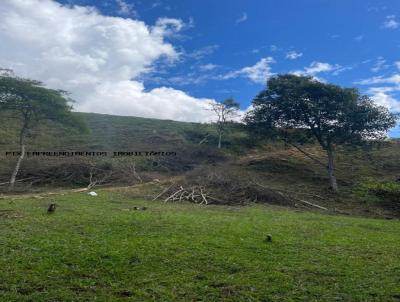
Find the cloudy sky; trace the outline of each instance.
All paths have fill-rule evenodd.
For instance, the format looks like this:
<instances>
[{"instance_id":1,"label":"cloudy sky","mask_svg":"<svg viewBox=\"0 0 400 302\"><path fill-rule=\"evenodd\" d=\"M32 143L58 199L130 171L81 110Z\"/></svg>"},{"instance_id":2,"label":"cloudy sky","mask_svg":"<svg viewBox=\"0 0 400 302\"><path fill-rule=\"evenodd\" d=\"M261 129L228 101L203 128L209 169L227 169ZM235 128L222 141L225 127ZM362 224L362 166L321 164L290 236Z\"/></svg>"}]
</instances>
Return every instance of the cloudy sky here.
<instances>
[{"instance_id":1,"label":"cloudy sky","mask_svg":"<svg viewBox=\"0 0 400 302\"><path fill-rule=\"evenodd\" d=\"M85 0L0 0L0 67L13 69L17 75L42 80L47 86L69 90L76 101L75 109L81 111L171 119L183 121L209 121L211 112L204 109L210 101L233 97L241 103L242 110L246 110L254 96L264 87L267 78L275 74L289 72L314 76L320 80L347 86L356 86L364 93L368 94L378 103L400 113L400 0L251 0L107 0L103 1ZM395 129L391 135L400 136L400 131Z\"/></svg>"}]
</instances>

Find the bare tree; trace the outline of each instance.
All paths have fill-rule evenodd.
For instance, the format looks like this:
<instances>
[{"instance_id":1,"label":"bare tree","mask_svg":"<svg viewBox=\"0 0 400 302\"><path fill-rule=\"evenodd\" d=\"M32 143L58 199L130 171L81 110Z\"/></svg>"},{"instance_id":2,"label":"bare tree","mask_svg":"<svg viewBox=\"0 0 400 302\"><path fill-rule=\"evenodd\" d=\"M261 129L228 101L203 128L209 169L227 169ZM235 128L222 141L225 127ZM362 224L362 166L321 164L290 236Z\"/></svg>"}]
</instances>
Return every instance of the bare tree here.
<instances>
[{"instance_id":1,"label":"bare tree","mask_svg":"<svg viewBox=\"0 0 400 302\"><path fill-rule=\"evenodd\" d=\"M221 102L213 103L210 104L212 110L216 115L217 119L216 124L218 136L218 148L220 149L222 146L222 137L226 129L226 124L230 121L236 116L237 116L240 104L233 99L229 98Z\"/></svg>"},{"instance_id":2,"label":"bare tree","mask_svg":"<svg viewBox=\"0 0 400 302\"><path fill-rule=\"evenodd\" d=\"M110 170L106 171L107 170L94 166L96 165L92 165L90 168L89 173L89 183L87 187L88 191L94 188L95 186L100 185L104 183L112 176L113 172L114 171Z\"/></svg>"}]
</instances>

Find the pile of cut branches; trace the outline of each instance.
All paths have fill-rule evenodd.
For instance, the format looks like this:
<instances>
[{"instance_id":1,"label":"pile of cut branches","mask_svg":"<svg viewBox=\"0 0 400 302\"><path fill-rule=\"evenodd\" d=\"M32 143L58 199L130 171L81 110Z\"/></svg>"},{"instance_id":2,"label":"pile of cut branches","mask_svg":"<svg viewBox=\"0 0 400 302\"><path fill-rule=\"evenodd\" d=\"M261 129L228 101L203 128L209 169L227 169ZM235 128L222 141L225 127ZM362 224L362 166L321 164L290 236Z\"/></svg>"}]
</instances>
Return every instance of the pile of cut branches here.
<instances>
[{"instance_id":1,"label":"pile of cut branches","mask_svg":"<svg viewBox=\"0 0 400 302\"><path fill-rule=\"evenodd\" d=\"M198 168L185 174L185 177L175 181L164 187L160 193L152 199L155 200L164 200L164 202L171 202L187 201L199 204L217 204L221 205L238 204L244 204L256 202L264 203L271 203L280 205L293 206L293 201L278 191L265 187L261 187L256 185L251 182L249 176L240 171L238 172L225 165L226 166L206 166Z\"/></svg>"},{"instance_id":2,"label":"pile of cut branches","mask_svg":"<svg viewBox=\"0 0 400 302\"><path fill-rule=\"evenodd\" d=\"M306 192L295 192L289 191L284 188L275 188L267 184L263 184L244 172L231 166L226 165L222 166L204 166L186 173L184 178L175 178L172 182L164 183L160 193L153 198L153 200L162 200L165 202L181 202L185 201L203 205L213 204L224 205L243 205L251 203L266 203L284 206L295 207L316 208L320 210L328 210L327 208L314 202L315 197L323 200L323 197ZM303 199L308 197L312 197L311 202Z\"/></svg>"},{"instance_id":3,"label":"pile of cut branches","mask_svg":"<svg viewBox=\"0 0 400 302\"><path fill-rule=\"evenodd\" d=\"M164 202L173 201L187 201L192 202L198 204L204 204L208 205L213 201L211 200L217 201L221 201L214 197L210 196L205 187L197 185L192 186L188 187L184 187L181 185L172 185L165 189L159 194L152 199L155 200L162 198L164 199Z\"/></svg>"}]
</instances>

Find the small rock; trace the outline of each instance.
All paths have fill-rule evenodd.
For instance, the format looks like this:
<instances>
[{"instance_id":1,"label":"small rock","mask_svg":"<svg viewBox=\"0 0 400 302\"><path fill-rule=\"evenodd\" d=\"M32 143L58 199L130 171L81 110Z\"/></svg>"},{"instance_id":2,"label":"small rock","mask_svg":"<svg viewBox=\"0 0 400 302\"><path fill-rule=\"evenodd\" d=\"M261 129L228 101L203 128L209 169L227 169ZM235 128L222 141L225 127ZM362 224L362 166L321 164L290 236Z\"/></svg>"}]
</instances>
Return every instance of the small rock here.
<instances>
[{"instance_id":1,"label":"small rock","mask_svg":"<svg viewBox=\"0 0 400 302\"><path fill-rule=\"evenodd\" d=\"M98 196L98 194L96 192L92 191L88 193L88 195L93 196Z\"/></svg>"}]
</instances>

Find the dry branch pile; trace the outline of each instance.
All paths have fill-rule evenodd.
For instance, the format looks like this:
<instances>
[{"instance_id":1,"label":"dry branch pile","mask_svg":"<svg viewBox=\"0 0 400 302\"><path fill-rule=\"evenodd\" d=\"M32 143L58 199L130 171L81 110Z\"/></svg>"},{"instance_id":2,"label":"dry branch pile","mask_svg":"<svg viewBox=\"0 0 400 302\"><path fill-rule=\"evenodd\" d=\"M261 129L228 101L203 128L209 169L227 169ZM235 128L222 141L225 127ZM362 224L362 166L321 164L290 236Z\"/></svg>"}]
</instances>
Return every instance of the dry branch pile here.
<instances>
[{"instance_id":1,"label":"dry branch pile","mask_svg":"<svg viewBox=\"0 0 400 302\"><path fill-rule=\"evenodd\" d=\"M209 195L205 188L201 186L193 186L186 188L182 186L170 186L152 199L156 200L162 197L164 198L164 202L173 201L188 201L199 204L208 204L212 201L209 200L219 200Z\"/></svg>"},{"instance_id":2,"label":"dry branch pile","mask_svg":"<svg viewBox=\"0 0 400 302\"><path fill-rule=\"evenodd\" d=\"M260 184L243 171L230 165L207 165L186 173L184 178L174 179L175 183L170 184L161 189L160 193L153 198L153 200L162 200L165 202L179 202L186 201L198 204L222 204L226 205L233 204L262 203L266 203L294 207L299 207L316 208L322 210L328 209L313 202L307 201L297 196L299 194L293 194L288 191L277 190L266 185Z\"/></svg>"},{"instance_id":3,"label":"dry branch pile","mask_svg":"<svg viewBox=\"0 0 400 302\"><path fill-rule=\"evenodd\" d=\"M164 188L153 200L164 200L164 202L175 201L187 201L199 204L244 204L252 202L267 203L290 206L293 206L293 201L278 191L263 187L258 186L251 181L248 176L241 171L236 171L227 166L222 167L218 166L206 166L186 173L184 179Z\"/></svg>"}]
</instances>

